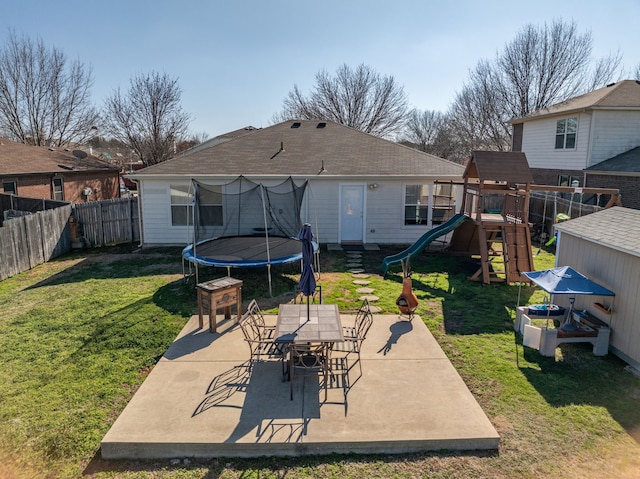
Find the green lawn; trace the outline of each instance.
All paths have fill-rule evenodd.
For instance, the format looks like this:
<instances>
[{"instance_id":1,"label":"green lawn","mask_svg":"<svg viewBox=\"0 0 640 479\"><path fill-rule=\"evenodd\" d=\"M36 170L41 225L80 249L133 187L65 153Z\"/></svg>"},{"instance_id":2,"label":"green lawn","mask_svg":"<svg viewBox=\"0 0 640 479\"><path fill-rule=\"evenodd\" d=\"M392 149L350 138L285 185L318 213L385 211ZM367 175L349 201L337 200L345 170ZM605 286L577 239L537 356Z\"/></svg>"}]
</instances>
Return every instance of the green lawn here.
<instances>
[{"instance_id":1,"label":"green lawn","mask_svg":"<svg viewBox=\"0 0 640 479\"><path fill-rule=\"evenodd\" d=\"M587 344L564 345L557 350L557 361L518 345L512 326L519 294L521 304L542 301L543 292L532 288L498 284L484 285L466 280L479 266L472 260L435 253L422 255L412 263L414 289L420 301L418 312L501 435L500 451L458 454L445 452L392 456L331 456L298 458L224 459L204 461L102 461L99 450L100 440L196 308L194 283L184 281L179 249L134 250L115 248L70 254L0 283L0 478L26 477L77 478L259 478L326 477L363 479L375 477L608 478L640 477L640 380L625 369L625 364L613 356L596 358ZM266 270L234 270L233 275L243 280L244 303L254 296L267 311L290 296L297 279L297 264L272 268L274 298L268 296ZM324 302L337 303L342 311L354 310L360 303L346 266L345 254L322 251L320 268ZM386 279L371 277L382 312L397 313L395 300L401 290L402 273L396 267ZM364 254L367 269L376 271L385 255L398 250L390 248ZM554 256L543 251L535 257L538 270L553 266ZM200 280L226 275L225 270L201 270Z\"/></svg>"}]
</instances>

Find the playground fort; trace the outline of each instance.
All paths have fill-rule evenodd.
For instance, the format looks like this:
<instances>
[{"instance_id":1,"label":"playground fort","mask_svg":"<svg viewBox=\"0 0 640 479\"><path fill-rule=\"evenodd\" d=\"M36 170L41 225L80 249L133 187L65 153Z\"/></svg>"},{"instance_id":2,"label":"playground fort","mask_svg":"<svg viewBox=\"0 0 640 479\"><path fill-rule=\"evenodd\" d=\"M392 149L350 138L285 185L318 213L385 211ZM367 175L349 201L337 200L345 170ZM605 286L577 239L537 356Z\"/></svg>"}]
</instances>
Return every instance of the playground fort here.
<instances>
[{"instance_id":1,"label":"playground fort","mask_svg":"<svg viewBox=\"0 0 640 479\"><path fill-rule=\"evenodd\" d=\"M548 232L552 234L552 225L557 218L566 219L588 213L590 207L599 209L622 204L618 189L541 185L535 185L525 154L521 152L474 151L463 175L463 196L459 212L444 223L426 233L407 249L383 259L382 274L386 274L390 265L407 259L421 252L435 240L452 232L450 241L444 250L449 253L479 257L480 267L469 279L487 284L494 282L520 283L529 281L521 273L534 271L532 233L534 226L541 244ZM532 207L532 194L537 203L542 203L542 211ZM595 205L588 205L582 202L588 197Z\"/></svg>"}]
</instances>

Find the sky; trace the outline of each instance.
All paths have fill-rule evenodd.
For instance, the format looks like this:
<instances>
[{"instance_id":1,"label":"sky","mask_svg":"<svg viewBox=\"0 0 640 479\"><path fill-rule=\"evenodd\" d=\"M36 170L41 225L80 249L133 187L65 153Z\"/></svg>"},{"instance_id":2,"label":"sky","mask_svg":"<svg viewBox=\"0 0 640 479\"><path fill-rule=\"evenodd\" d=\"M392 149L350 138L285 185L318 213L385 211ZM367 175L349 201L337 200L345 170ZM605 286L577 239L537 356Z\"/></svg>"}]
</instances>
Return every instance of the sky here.
<instances>
[{"instance_id":1,"label":"sky","mask_svg":"<svg viewBox=\"0 0 640 479\"><path fill-rule=\"evenodd\" d=\"M479 60L490 60L528 24L542 26L558 19L576 22L579 33L592 32L594 57L599 58L620 51L628 75L640 64L640 0L562 2L545 0L528 1L458 0L435 2L428 0L129 0L60 0L0 0L0 45L6 43L10 30L59 49L71 60L78 59L93 70L92 96L97 107L119 87L125 93L132 77L156 71L177 79L182 92L181 107L191 116L190 133L211 137L248 126L265 127L273 124L273 116L282 110L284 99L296 84L305 95L311 92L317 72L324 70L333 75L343 63L353 68L364 63L382 76L391 76L405 91L411 109L446 111Z\"/></svg>"}]
</instances>

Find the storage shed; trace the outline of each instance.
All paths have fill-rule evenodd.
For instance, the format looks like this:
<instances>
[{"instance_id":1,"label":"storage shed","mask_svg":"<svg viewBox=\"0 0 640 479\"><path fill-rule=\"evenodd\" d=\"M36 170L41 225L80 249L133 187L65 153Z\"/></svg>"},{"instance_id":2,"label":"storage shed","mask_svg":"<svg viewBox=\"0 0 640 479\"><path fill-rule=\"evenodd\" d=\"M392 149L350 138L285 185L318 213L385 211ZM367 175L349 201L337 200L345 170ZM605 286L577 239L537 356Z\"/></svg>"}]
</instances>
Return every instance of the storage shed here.
<instances>
[{"instance_id":1,"label":"storage shed","mask_svg":"<svg viewBox=\"0 0 640 479\"><path fill-rule=\"evenodd\" d=\"M605 304L594 301L593 296L576 297L575 310L587 310L608 324L611 329L609 349L640 372L640 210L621 207L612 207L595 213L557 224L558 238L556 257L556 266L568 265L615 292L616 296L612 303Z\"/></svg>"}]
</instances>

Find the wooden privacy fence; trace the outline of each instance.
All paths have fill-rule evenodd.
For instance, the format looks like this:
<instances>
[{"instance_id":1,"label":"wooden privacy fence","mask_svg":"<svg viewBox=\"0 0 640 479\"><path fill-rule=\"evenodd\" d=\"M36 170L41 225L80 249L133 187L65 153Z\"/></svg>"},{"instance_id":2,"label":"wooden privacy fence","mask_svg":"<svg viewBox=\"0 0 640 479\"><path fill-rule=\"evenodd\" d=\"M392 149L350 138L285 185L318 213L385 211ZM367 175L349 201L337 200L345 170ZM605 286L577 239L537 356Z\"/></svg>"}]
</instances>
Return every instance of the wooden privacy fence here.
<instances>
[{"instance_id":1,"label":"wooden privacy fence","mask_svg":"<svg viewBox=\"0 0 640 479\"><path fill-rule=\"evenodd\" d=\"M61 206L33 213L29 212L17 213L21 210L14 211L9 219L4 219L0 228L0 280L4 279L30 269L37 265L48 261L69 251L71 247L68 224L68 219L71 213L71 204L61 204Z\"/></svg>"},{"instance_id":2,"label":"wooden privacy fence","mask_svg":"<svg viewBox=\"0 0 640 479\"><path fill-rule=\"evenodd\" d=\"M95 247L135 242L140 240L138 204L138 197L123 198L74 204L73 209L73 216L78 220L81 230L80 235L84 238L86 246Z\"/></svg>"}]
</instances>

